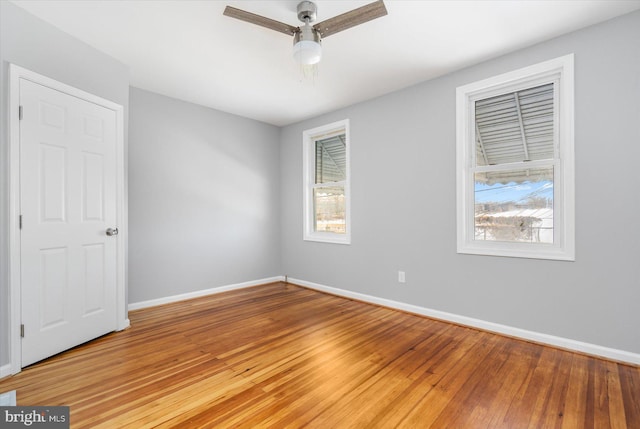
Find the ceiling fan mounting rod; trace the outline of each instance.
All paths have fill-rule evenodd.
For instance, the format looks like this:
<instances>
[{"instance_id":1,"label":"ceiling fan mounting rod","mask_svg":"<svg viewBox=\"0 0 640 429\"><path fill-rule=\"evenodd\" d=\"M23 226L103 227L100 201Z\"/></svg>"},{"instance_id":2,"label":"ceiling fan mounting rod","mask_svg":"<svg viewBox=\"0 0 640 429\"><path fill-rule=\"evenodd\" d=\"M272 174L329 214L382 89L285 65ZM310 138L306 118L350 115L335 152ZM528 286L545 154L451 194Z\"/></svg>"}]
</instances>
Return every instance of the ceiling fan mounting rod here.
<instances>
[{"instance_id":1,"label":"ceiling fan mounting rod","mask_svg":"<svg viewBox=\"0 0 640 429\"><path fill-rule=\"evenodd\" d=\"M316 4L311 1L306 0L301 2L297 6L297 15L299 20L304 23L307 24L316 20L317 16L317 8Z\"/></svg>"}]
</instances>

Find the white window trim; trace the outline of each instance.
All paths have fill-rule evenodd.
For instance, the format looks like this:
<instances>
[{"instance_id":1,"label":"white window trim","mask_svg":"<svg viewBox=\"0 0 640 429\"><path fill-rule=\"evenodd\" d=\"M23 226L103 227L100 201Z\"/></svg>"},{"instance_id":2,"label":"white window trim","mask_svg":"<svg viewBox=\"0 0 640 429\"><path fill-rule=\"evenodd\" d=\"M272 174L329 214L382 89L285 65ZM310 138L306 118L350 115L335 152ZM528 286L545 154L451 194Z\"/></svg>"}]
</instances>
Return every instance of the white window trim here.
<instances>
[{"instance_id":1,"label":"white window trim","mask_svg":"<svg viewBox=\"0 0 640 429\"><path fill-rule=\"evenodd\" d=\"M349 118L319 127L303 131L303 210L304 216L303 229L303 239L307 241L312 241L341 244L351 244L351 236L350 177L350 143ZM344 130L346 142L346 180L338 184L344 184L345 200L345 220L346 234L341 234L326 232L318 232L314 231L313 189L315 182L315 141L321 138L330 136L338 131Z\"/></svg>"},{"instance_id":2,"label":"white window trim","mask_svg":"<svg viewBox=\"0 0 640 429\"><path fill-rule=\"evenodd\" d=\"M463 86L457 88L456 100L457 148L456 155L457 173L457 253L514 257L575 261L575 175L574 152L574 55L570 54L565 56ZM475 101L496 95L515 91L524 87L531 87L550 82L556 82L555 100L556 139L556 159L541 163L554 166L554 244L505 242L474 240L474 197L473 168L475 160L475 129L474 125L475 109ZM506 169L521 168L521 163L499 166ZM526 165L533 167L538 162L530 162Z\"/></svg>"}]
</instances>

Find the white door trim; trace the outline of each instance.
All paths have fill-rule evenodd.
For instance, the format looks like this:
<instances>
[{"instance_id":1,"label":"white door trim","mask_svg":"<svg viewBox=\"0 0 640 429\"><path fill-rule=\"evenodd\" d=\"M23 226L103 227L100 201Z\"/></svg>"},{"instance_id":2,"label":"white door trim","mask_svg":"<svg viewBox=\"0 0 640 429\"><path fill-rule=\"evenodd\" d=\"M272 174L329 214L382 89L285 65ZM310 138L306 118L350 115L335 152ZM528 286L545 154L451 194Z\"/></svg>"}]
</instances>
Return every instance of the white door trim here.
<instances>
[{"instance_id":1,"label":"white door trim","mask_svg":"<svg viewBox=\"0 0 640 429\"><path fill-rule=\"evenodd\" d=\"M117 258L116 262L117 330L122 330L130 325L127 316L125 282L125 255L127 232L127 224L124 173L124 139L123 106L44 76L13 64L9 64L9 228L9 331L7 336L10 342L10 357L11 375L21 371L21 341L20 337L21 311L21 292L20 261L21 247L19 229L20 203L20 135L19 112L20 101L19 84L20 79L25 79L38 84L67 94L101 106L114 111L116 115L116 144L117 182L116 186L117 200L117 224L120 231L116 246Z\"/></svg>"}]
</instances>

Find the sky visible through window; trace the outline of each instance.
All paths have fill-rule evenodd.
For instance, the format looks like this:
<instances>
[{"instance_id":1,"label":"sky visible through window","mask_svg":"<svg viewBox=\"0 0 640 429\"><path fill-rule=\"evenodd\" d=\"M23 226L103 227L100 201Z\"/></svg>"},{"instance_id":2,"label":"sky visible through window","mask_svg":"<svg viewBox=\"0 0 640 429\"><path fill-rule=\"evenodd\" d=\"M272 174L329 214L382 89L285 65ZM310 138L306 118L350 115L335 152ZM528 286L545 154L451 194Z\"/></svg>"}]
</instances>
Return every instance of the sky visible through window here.
<instances>
[{"instance_id":1,"label":"sky visible through window","mask_svg":"<svg viewBox=\"0 0 640 429\"><path fill-rule=\"evenodd\" d=\"M475 203L488 203L493 202L497 203L509 201L516 203L524 203L533 198L544 198L553 201L553 181L546 180L533 182L528 181L524 182L497 183L490 185L476 182L475 187Z\"/></svg>"},{"instance_id":2,"label":"sky visible through window","mask_svg":"<svg viewBox=\"0 0 640 429\"><path fill-rule=\"evenodd\" d=\"M490 185L479 180L475 185L475 240L523 242L553 243L553 180L504 180Z\"/></svg>"}]
</instances>

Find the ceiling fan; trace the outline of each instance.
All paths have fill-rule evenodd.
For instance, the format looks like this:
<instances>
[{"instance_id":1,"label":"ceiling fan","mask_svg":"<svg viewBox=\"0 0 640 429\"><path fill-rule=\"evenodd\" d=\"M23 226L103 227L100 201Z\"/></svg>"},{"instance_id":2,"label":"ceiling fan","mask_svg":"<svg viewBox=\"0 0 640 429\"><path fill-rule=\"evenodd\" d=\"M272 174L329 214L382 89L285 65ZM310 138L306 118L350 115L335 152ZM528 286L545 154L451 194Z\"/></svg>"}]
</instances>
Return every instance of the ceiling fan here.
<instances>
[{"instance_id":1,"label":"ceiling fan","mask_svg":"<svg viewBox=\"0 0 640 429\"><path fill-rule=\"evenodd\" d=\"M297 13L298 19L305 24L299 28L259 15L229 6L224 9L224 15L274 30L294 37L294 48L293 55L295 60L301 64L310 65L318 63L321 58L321 40L336 33L386 15L387 11L383 0L379 0L313 25L310 24L316 21L317 13L317 7L314 2L305 0L300 2L297 6Z\"/></svg>"}]
</instances>

